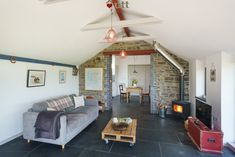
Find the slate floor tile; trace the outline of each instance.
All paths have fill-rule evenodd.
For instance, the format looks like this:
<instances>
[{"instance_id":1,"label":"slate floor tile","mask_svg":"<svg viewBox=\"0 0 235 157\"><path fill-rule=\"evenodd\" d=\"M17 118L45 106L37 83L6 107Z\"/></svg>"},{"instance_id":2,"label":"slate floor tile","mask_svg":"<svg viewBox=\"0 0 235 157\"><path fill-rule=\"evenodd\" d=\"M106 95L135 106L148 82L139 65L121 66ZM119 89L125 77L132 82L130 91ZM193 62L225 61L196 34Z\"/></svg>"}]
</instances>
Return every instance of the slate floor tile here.
<instances>
[{"instance_id":1,"label":"slate floor tile","mask_svg":"<svg viewBox=\"0 0 235 157\"><path fill-rule=\"evenodd\" d=\"M3 152L5 151L1 152L0 153L0 157L24 157L27 153L28 152L17 151L19 152L15 151L9 151Z\"/></svg>"},{"instance_id":2,"label":"slate floor tile","mask_svg":"<svg viewBox=\"0 0 235 157\"><path fill-rule=\"evenodd\" d=\"M193 143L189 137L186 132L178 132L177 135L181 143L185 145L193 145Z\"/></svg>"},{"instance_id":3,"label":"slate floor tile","mask_svg":"<svg viewBox=\"0 0 235 157\"><path fill-rule=\"evenodd\" d=\"M149 141L157 142L172 143L176 143L174 144L180 143L180 142L175 132L167 131L156 131L144 129L137 129L137 139L139 139Z\"/></svg>"},{"instance_id":4,"label":"slate floor tile","mask_svg":"<svg viewBox=\"0 0 235 157\"><path fill-rule=\"evenodd\" d=\"M63 150L62 151L61 146L57 145L48 144L44 144L38 147L38 148L27 155L24 157L78 157L82 151L82 149L70 147L69 146L65 146L65 149Z\"/></svg>"},{"instance_id":5,"label":"slate floor tile","mask_svg":"<svg viewBox=\"0 0 235 157\"><path fill-rule=\"evenodd\" d=\"M109 144L104 144L106 143L102 140L101 139L101 133L97 132L99 133L82 132L84 133L80 134L67 144L70 146L78 148L82 148L92 150L105 151L109 151L111 147L113 142L109 142Z\"/></svg>"},{"instance_id":6,"label":"slate floor tile","mask_svg":"<svg viewBox=\"0 0 235 157\"><path fill-rule=\"evenodd\" d=\"M235 153L230 150L229 148L225 147L224 146L223 154L219 154L211 153L200 152L200 155L204 157L235 157Z\"/></svg>"},{"instance_id":7,"label":"slate floor tile","mask_svg":"<svg viewBox=\"0 0 235 157\"><path fill-rule=\"evenodd\" d=\"M160 151L158 143L142 141L137 141L137 143L132 147L129 146L129 143L115 142L111 150L112 153L117 153L129 155L139 157L161 157Z\"/></svg>"},{"instance_id":8,"label":"slate floor tile","mask_svg":"<svg viewBox=\"0 0 235 157\"><path fill-rule=\"evenodd\" d=\"M0 147L0 152L5 151L3 152L10 151L15 151L17 152L22 151L24 152L33 150L35 148L41 144L40 142L36 142L32 141L29 143L26 142L28 141L22 138L24 137L19 137L1 146Z\"/></svg>"},{"instance_id":9,"label":"slate floor tile","mask_svg":"<svg viewBox=\"0 0 235 157\"><path fill-rule=\"evenodd\" d=\"M117 154L113 153L103 152L88 150L84 150L78 157L132 157L134 156L130 156L121 154Z\"/></svg>"},{"instance_id":10,"label":"slate floor tile","mask_svg":"<svg viewBox=\"0 0 235 157\"><path fill-rule=\"evenodd\" d=\"M191 146L188 146L180 144L172 144L160 143L160 147L163 157L199 157L203 156L197 151L197 149Z\"/></svg>"}]
</instances>

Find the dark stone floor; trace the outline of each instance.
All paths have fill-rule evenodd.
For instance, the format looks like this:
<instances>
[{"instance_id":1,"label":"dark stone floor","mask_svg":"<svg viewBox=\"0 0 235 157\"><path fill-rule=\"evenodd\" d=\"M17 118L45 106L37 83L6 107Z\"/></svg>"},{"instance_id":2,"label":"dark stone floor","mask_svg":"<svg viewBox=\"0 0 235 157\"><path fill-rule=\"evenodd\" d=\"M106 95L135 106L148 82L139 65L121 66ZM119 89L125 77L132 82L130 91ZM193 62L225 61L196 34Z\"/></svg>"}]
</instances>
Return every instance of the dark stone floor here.
<instances>
[{"instance_id":1,"label":"dark stone floor","mask_svg":"<svg viewBox=\"0 0 235 157\"><path fill-rule=\"evenodd\" d=\"M97 121L94 122L67 144L65 150L62 150L60 146L36 142L32 142L29 144L21 137L18 138L1 146L0 147L0 157L111 157L109 156L116 157L222 157L220 156L229 157L234 157L235 154L225 147L223 155L204 153L198 151L189 139L185 132L182 120L168 117L169 118L162 119L155 115L151 115L149 109L149 105L147 102L140 105L137 98L132 99L130 104L120 103L118 97L113 99L113 110L101 113ZM117 116L137 118L138 119L137 130L137 143L131 148L128 143L110 142L107 146L101 139L101 132L109 120L113 116Z\"/></svg>"}]
</instances>

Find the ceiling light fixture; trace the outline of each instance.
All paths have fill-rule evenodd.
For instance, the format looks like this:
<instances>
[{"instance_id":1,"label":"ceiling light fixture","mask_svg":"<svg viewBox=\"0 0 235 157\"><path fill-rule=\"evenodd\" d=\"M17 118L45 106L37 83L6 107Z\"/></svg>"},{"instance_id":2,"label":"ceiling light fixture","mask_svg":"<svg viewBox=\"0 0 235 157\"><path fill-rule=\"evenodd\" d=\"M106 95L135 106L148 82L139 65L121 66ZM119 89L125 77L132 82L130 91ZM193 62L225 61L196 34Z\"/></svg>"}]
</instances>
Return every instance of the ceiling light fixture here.
<instances>
[{"instance_id":1,"label":"ceiling light fixture","mask_svg":"<svg viewBox=\"0 0 235 157\"><path fill-rule=\"evenodd\" d=\"M105 38L107 41L107 42L111 42L111 43L116 41L117 39L117 34L115 30L113 29L112 24L112 20L113 12L111 7L110 11L111 9L111 27L110 28L107 32Z\"/></svg>"},{"instance_id":2,"label":"ceiling light fixture","mask_svg":"<svg viewBox=\"0 0 235 157\"><path fill-rule=\"evenodd\" d=\"M134 69L133 73L136 73L134 74L138 73L135 68L135 55L134 57Z\"/></svg>"},{"instance_id":3,"label":"ceiling light fixture","mask_svg":"<svg viewBox=\"0 0 235 157\"><path fill-rule=\"evenodd\" d=\"M122 50L120 54L121 57L123 57L127 56L127 54L125 50Z\"/></svg>"},{"instance_id":4,"label":"ceiling light fixture","mask_svg":"<svg viewBox=\"0 0 235 157\"><path fill-rule=\"evenodd\" d=\"M123 35L122 38L122 49L120 53L120 56L123 57L127 56L127 52L126 52L124 47L125 45L125 43L123 41Z\"/></svg>"}]
</instances>

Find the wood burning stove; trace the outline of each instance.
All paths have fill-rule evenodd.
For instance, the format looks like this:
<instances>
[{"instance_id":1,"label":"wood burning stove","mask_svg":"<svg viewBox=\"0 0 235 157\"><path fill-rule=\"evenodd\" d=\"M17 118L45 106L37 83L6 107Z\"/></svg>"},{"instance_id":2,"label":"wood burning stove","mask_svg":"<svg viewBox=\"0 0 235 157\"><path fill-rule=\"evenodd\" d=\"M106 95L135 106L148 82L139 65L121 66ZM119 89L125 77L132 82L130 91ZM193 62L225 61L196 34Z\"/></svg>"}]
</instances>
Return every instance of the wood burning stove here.
<instances>
[{"instance_id":1,"label":"wood burning stove","mask_svg":"<svg viewBox=\"0 0 235 157\"><path fill-rule=\"evenodd\" d=\"M187 118L190 114L190 103L182 101L172 101L172 105L173 111L174 114L181 117L185 119L187 119Z\"/></svg>"},{"instance_id":2,"label":"wood burning stove","mask_svg":"<svg viewBox=\"0 0 235 157\"><path fill-rule=\"evenodd\" d=\"M172 101L172 105L173 113L178 116L183 117L181 118L187 119L187 118L190 114L190 104L189 102L185 102L184 99L184 79L183 75L180 75L180 89L179 91L180 95L179 99L181 100L177 101Z\"/></svg>"},{"instance_id":3,"label":"wood burning stove","mask_svg":"<svg viewBox=\"0 0 235 157\"><path fill-rule=\"evenodd\" d=\"M179 70L180 76L180 86L179 90L180 96L179 101L173 101L172 103L173 113L180 116L185 119L190 115L190 103L184 101L184 77L185 71L183 67L172 57L170 56L160 44L155 41L154 40L153 44L155 48L155 50L161 54L164 58L176 68Z\"/></svg>"}]
</instances>

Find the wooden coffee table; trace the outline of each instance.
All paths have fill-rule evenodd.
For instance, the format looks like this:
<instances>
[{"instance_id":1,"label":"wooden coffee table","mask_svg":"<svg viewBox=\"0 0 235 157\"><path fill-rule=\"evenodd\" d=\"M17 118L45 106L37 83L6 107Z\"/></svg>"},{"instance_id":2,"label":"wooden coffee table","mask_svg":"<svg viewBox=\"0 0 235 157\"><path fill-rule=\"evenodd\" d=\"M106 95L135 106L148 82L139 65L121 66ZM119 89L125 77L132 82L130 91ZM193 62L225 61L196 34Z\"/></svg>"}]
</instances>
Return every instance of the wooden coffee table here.
<instances>
[{"instance_id":1,"label":"wooden coffee table","mask_svg":"<svg viewBox=\"0 0 235 157\"><path fill-rule=\"evenodd\" d=\"M137 120L135 119L131 119L133 120L131 124L130 123L127 129L128 130L122 131L115 131L112 127L112 119L111 119L106 126L102 132L102 140L105 140L105 143L108 144L110 139L110 141L114 141L125 142L130 143L130 146L133 146L136 142L136 134Z\"/></svg>"}]
</instances>

